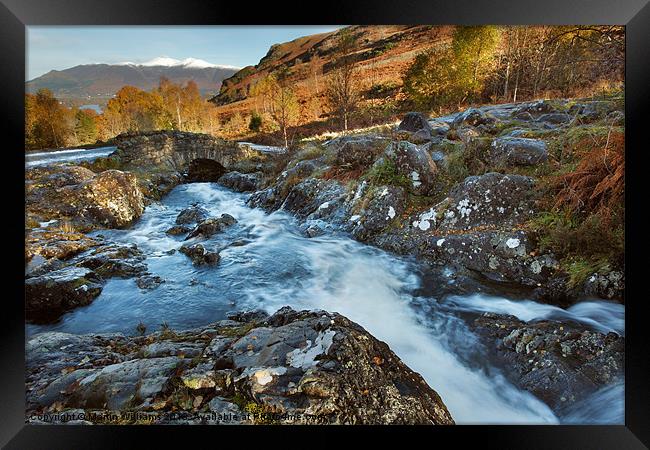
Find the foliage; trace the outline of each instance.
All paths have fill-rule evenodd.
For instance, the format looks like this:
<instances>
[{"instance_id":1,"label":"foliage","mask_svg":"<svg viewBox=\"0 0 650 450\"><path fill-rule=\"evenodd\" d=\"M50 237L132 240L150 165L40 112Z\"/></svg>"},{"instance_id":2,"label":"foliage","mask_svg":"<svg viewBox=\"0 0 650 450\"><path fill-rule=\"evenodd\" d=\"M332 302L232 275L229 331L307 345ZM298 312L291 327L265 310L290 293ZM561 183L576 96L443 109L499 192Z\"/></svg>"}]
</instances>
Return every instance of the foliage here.
<instances>
[{"instance_id":1,"label":"foliage","mask_svg":"<svg viewBox=\"0 0 650 450\"><path fill-rule=\"evenodd\" d=\"M417 55L413 63L406 72L403 79L404 89L410 99L418 108L423 110L436 109L474 99L481 93L493 62L499 31L495 26L472 26L470 27L458 27L454 33L451 47L432 49Z\"/></svg>"},{"instance_id":2,"label":"foliage","mask_svg":"<svg viewBox=\"0 0 650 450\"><path fill-rule=\"evenodd\" d=\"M374 164L370 169L363 177L365 179L370 183L374 185L387 185L400 186L408 189L412 186L407 177L398 173L397 168L392 160L388 158L382 158L384 159Z\"/></svg>"},{"instance_id":3,"label":"foliage","mask_svg":"<svg viewBox=\"0 0 650 450\"><path fill-rule=\"evenodd\" d=\"M613 208L623 203L625 167L624 142L624 136L622 132L610 130L606 135L594 137L584 137L577 142L576 149L577 155L580 159L576 169L558 177L553 183L557 191L555 206L559 208L567 208L574 213L587 214Z\"/></svg>"},{"instance_id":4,"label":"foliage","mask_svg":"<svg viewBox=\"0 0 650 450\"><path fill-rule=\"evenodd\" d=\"M282 71L270 79L270 95L270 114L279 127L283 134L285 148L289 148L288 135L287 131L289 127L295 124L299 116L299 105L294 91L290 86L288 82L288 72Z\"/></svg>"},{"instance_id":5,"label":"foliage","mask_svg":"<svg viewBox=\"0 0 650 450\"><path fill-rule=\"evenodd\" d=\"M73 133L73 120L71 116L71 111L63 106L53 95L48 89L41 89L35 94L26 94L25 101L26 122L25 137L26 149L54 148L64 146L68 144Z\"/></svg>"},{"instance_id":6,"label":"foliage","mask_svg":"<svg viewBox=\"0 0 650 450\"><path fill-rule=\"evenodd\" d=\"M262 118L259 114L254 112L251 116L249 122L249 126L248 124L249 130L250 130L254 132L259 132L263 122Z\"/></svg>"},{"instance_id":7,"label":"foliage","mask_svg":"<svg viewBox=\"0 0 650 450\"><path fill-rule=\"evenodd\" d=\"M76 122L75 129L75 134L79 144L91 144L96 142L98 134L97 125L97 114L94 110L88 109L81 110L78 110L75 115Z\"/></svg>"}]
</instances>

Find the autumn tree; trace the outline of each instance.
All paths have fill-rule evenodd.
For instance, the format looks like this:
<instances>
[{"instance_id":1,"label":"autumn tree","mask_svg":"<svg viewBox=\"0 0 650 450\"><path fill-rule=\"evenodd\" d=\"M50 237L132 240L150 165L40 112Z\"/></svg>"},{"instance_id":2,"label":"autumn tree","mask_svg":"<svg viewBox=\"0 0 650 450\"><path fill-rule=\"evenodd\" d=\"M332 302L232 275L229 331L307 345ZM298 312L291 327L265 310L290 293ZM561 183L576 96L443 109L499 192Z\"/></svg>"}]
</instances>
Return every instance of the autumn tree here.
<instances>
[{"instance_id":1,"label":"autumn tree","mask_svg":"<svg viewBox=\"0 0 650 450\"><path fill-rule=\"evenodd\" d=\"M69 143L73 134L73 122L71 119L71 111L60 103L48 89L40 89L34 95L30 94L26 95L25 103L26 109L26 148L56 148L65 146Z\"/></svg>"},{"instance_id":2,"label":"autumn tree","mask_svg":"<svg viewBox=\"0 0 650 450\"><path fill-rule=\"evenodd\" d=\"M96 142L98 135L97 122L98 114L93 110L87 109L76 110L75 117L75 134L78 144L91 144Z\"/></svg>"},{"instance_id":3,"label":"autumn tree","mask_svg":"<svg viewBox=\"0 0 650 450\"><path fill-rule=\"evenodd\" d=\"M287 131L290 126L294 125L299 117L299 105L295 93L289 84L288 73L285 69L276 74L273 78L270 90L270 114L273 119L278 125L283 136L285 148L288 148L288 135Z\"/></svg>"},{"instance_id":4,"label":"autumn tree","mask_svg":"<svg viewBox=\"0 0 650 450\"><path fill-rule=\"evenodd\" d=\"M492 68L499 36L498 28L491 26L472 26L470 27L458 27L453 34L452 42L449 47L435 48L417 55L413 63L406 72L403 80L404 90L415 105L421 109L430 109L453 105L458 106L465 101L478 99Z\"/></svg>"},{"instance_id":5,"label":"autumn tree","mask_svg":"<svg viewBox=\"0 0 650 450\"><path fill-rule=\"evenodd\" d=\"M348 29L342 29L339 34L336 50L338 57L336 61L336 67L332 70L327 83L326 94L327 99L333 113L337 115L342 121L344 130L348 131L348 125L349 117L356 107L360 99L359 89L355 78L356 70L354 56L352 53L357 44L357 37Z\"/></svg>"}]
</instances>

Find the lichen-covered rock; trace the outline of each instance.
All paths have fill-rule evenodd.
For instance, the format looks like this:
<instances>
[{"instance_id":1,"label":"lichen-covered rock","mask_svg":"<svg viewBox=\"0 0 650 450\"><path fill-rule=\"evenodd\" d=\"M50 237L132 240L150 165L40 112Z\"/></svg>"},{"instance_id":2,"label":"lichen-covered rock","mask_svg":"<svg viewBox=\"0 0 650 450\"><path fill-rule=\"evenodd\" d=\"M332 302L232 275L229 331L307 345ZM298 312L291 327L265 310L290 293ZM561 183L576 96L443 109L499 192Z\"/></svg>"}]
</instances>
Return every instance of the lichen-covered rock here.
<instances>
[{"instance_id":1,"label":"lichen-covered rock","mask_svg":"<svg viewBox=\"0 0 650 450\"><path fill-rule=\"evenodd\" d=\"M243 173L234 171L224 174L218 181L218 183L235 191L240 192L249 192L258 190L262 184L262 172L248 173Z\"/></svg>"},{"instance_id":2,"label":"lichen-covered rock","mask_svg":"<svg viewBox=\"0 0 650 450\"><path fill-rule=\"evenodd\" d=\"M492 163L498 165L533 166L548 161L548 154L545 142L541 140L518 137L501 137L493 140L489 153L489 158Z\"/></svg>"},{"instance_id":3,"label":"lichen-covered rock","mask_svg":"<svg viewBox=\"0 0 650 450\"><path fill-rule=\"evenodd\" d=\"M470 176L450 190L448 198L421 214L412 222L412 226L424 231L434 228L441 230L465 230L480 226L491 226L508 227L522 223L531 217L534 212L534 206L535 194L533 190L534 182L532 178L519 175L506 175L492 172L479 176Z\"/></svg>"},{"instance_id":4,"label":"lichen-covered rock","mask_svg":"<svg viewBox=\"0 0 650 450\"><path fill-rule=\"evenodd\" d=\"M526 103L519 107L515 112L515 117L519 114L526 113L532 116L538 116L544 114L555 113L559 112L555 102L547 100L538 100L530 103Z\"/></svg>"},{"instance_id":5,"label":"lichen-covered rock","mask_svg":"<svg viewBox=\"0 0 650 450\"><path fill-rule=\"evenodd\" d=\"M385 137L374 135L363 135L359 136L345 136L332 140L326 144L326 148L333 148L335 152L335 161L336 165L352 168L369 167L377 158L382 152L388 142Z\"/></svg>"},{"instance_id":6,"label":"lichen-covered rock","mask_svg":"<svg viewBox=\"0 0 650 450\"><path fill-rule=\"evenodd\" d=\"M228 423L454 424L453 420L439 395L427 385L421 376L411 370L382 342L375 339L360 326L337 314L320 311L295 311L287 307L269 317L265 315L245 315L193 330L152 334L148 336L126 338L120 335L71 335L63 333L42 333L27 342L27 416L56 408L61 412L83 409L92 423L106 423L102 412L109 410L155 414L154 423L214 423L210 413L229 413ZM175 411L174 419L167 413Z\"/></svg>"},{"instance_id":7,"label":"lichen-covered rock","mask_svg":"<svg viewBox=\"0 0 650 450\"><path fill-rule=\"evenodd\" d=\"M348 219L352 227L352 234L358 241L367 241L370 237L375 235L383 230L402 214L404 210L406 194L403 188L392 186L381 186L374 189L367 194L370 198L362 209L354 211L353 215Z\"/></svg>"},{"instance_id":8,"label":"lichen-covered rock","mask_svg":"<svg viewBox=\"0 0 650 450\"><path fill-rule=\"evenodd\" d=\"M193 205L181 211L176 218L176 224L185 224L196 223L201 222L208 218L209 212L204 208L198 205Z\"/></svg>"},{"instance_id":9,"label":"lichen-covered rock","mask_svg":"<svg viewBox=\"0 0 650 450\"><path fill-rule=\"evenodd\" d=\"M78 186L70 199L71 202L80 202L78 213L106 227L113 228L119 228L130 224L142 214L144 210L143 194L138 188L136 176L130 173L113 170L109 170L96 175L93 179L83 182Z\"/></svg>"},{"instance_id":10,"label":"lichen-covered rock","mask_svg":"<svg viewBox=\"0 0 650 450\"><path fill-rule=\"evenodd\" d=\"M531 392L537 397L548 404L556 413L560 413L566 408L602 387L621 381L624 376L624 338L613 332L606 334L589 330L577 324L570 324L547 321L525 323L512 316L486 313L474 321L473 328L486 341L488 352L498 358L507 368L504 373L517 385Z\"/></svg>"},{"instance_id":11,"label":"lichen-covered rock","mask_svg":"<svg viewBox=\"0 0 650 450\"><path fill-rule=\"evenodd\" d=\"M65 219L77 225L83 231L98 227L119 228L127 225L140 216L144 210L144 199L137 182L135 175L117 170L108 170L95 175L89 169L65 164L26 170L26 191L25 204L27 214L37 216L48 220Z\"/></svg>"},{"instance_id":12,"label":"lichen-covered rock","mask_svg":"<svg viewBox=\"0 0 650 450\"><path fill-rule=\"evenodd\" d=\"M224 213L218 218L212 218L201 221L188 235L185 240L188 240L197 237L207 238L215 234L220 233L227 229L229 227L237 223L237 220L231 215Z\"/></svg>"},{"instance_id":13,"label":"lichen-covered rock","mask_svg":"<svg viewBox=\"0 0 650 450\"><path fill-rule=\"evenodd\" d=\"M622 300L625 287L625 277L623 272L617 271L611 271L607 273L594 273L585 281L584 290L586 295L600 298Z\"/></svg>"},{"instance_id":14,"label":"lichen-covered rock","mask_svg":"<svg viewBox=\"0 0 650 450\"><path fill-rule=\"evenodd\" d=\"M49 322L55 320L66 311L88 304L101 293L102 288L101 279L91 270L84 268L71 266L52 271L45 274L25 279L25 308L27 321L36 322Z\"/></svg>"},{"instance_id":15,"label":"lichen-covered rock","mask_svg":"<svg viewBox=\"0 0 650 450\"><path fill-rule=\"evenodd\" d=\"M533 288L546 281L558 268L559 264L551 255L531 255L532 245L523 231L480 231L465 233L444 234L416 229L406 230L398 229L377 235L371 242L384 249L400 254L413 255L432 263L457 267L480 274L489 279L499 282L512 282Z\"/></svg>"},{"instance_id":16,"label":"lichen-covered rock","mask_svg":"<svg viewBox=\"0 0 650 450\"><path fill-rule=\"evenodd\" d=\"M260 208L268 212L271 212L279 208L286 197L286 194L282 195L275 185L266 189L254 192L249 198L246 203L249 206L255 208Z\"/></svg>"},{"instance_id":17,"label":"lichen-covered rock","mask_svg":"<svg viewBox=\"0 0 650 450\"><path fill-rule=\"evenodd\" d=\"M410 181L412 191L420 195L428 195L432 193L436 186L435 182L437 177L438 170L429 153L424 149L406 141L392 142L385 151L386 157L394 161L397 170L399 174L405 177Z\"/></svg>"},{"instance_id":18,"label":"lichen-covered rock","mask_svg":"<svg viewBox=\"0 0 650 450\"><path fill-rule=\"evenodd\" d=\"M26 235L25 242L25 251L26 261L31 261L34 256L41 256L46 259L55 258L61 260L66 260L99 244L97 240L78 232L65 231L60 229L52 228L54 229L32 230Z\"/></svg>"},{"instance_id":19,"label":"lichen-covered rock","mask_svg":"<svg viewBox=\"0 0 650 450\"><path fill-rule=\"evenodd\" d=\"M288 194L282 205L282 209L290 212L301 218L321 219L330 215L335 211L337 206L343 201L347 193L345 189L340 183L335 180L322 180L314 178L308 178L295 185Z\"/></svg>"},{"instance_id":20,"label":"lichen-covered rock","mask_svg":"<svg viewBox=\"0 0 650 450\"><path fill-rule=\"evenodd\" d=\"M51 166L26 171L26 210L28 215L35 215L47 220L66 219L75 224L83 231L98 227L119 228L127 225L140 216L144 209L144 199L136 178L133 174L114 170L107 170L96 175L84 168L66 165Z\"/></svg>"}]
</instances>

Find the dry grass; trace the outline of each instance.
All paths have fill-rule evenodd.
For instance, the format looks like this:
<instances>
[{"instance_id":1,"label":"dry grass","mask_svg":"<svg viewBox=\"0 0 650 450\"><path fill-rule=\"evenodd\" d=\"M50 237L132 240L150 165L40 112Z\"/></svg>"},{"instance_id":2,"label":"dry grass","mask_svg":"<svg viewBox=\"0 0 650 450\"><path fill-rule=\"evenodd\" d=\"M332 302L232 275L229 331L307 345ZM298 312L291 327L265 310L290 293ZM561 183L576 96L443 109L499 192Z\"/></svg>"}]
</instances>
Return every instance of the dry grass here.
<instances>
[{"instance_id":1,"label":"dry grass","mask_svg":"<svg viewBox=\"0 0 650 450\"><path fill-rule=\"evenodd\" d=\"M587 214L619 206L623 202L625 182L624 184L625 172L624 136L623 132L610 130L605 136L590 136L582 138L576 145L578 152L579 161L575 171L557 177L554 183L557 193L555 208L566 208L575 213Z\"/></svg>"}]
</instances>

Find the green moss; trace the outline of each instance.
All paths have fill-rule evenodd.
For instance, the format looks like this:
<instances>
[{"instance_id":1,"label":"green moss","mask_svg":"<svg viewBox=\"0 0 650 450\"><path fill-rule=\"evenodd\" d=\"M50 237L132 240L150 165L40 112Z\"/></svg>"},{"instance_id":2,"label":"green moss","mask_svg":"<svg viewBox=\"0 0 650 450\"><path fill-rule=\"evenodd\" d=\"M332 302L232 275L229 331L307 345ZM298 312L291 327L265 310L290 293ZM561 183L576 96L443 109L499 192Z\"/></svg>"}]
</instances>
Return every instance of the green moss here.
<instances>
[{"instance_id":1,"label":"green moss","mask_svg":"<svg viewBox=\"0 0 650 450\"><path fill-rule=\"evenodd\" d=\"M572 289L582 286L591 275L595 273L606 273L610 271L611 267L607 259L603 258L590 259L579 257L575 257L562 261L562 268L569 275L568 287Z\"/></svg>"},{"instance_id":2,"label":"green moss","mask_svg":"<svg viewBox=\"0 0 650 450\"><path fill-rule=\"evenodd\" d=\"M382 162L378 164L374 164L361 178L376 186L385 185L399 186L409 190L412 186L408 178L403 175L398 173L395 163L389 158L384 158Z\"/></svg>"},{"instance_id":3,"label":"green moss","mask_svg":"<svg viewBox=\"0 0 650 450\"><path fill-rule=\"evenodd\" d=\"M245 335L258 325L254 322L250 322L240 326L232 327L224 327L219 330L219 334L224 336L231 337L240 337Z\"/></svg>"}]
</instances>

